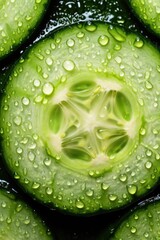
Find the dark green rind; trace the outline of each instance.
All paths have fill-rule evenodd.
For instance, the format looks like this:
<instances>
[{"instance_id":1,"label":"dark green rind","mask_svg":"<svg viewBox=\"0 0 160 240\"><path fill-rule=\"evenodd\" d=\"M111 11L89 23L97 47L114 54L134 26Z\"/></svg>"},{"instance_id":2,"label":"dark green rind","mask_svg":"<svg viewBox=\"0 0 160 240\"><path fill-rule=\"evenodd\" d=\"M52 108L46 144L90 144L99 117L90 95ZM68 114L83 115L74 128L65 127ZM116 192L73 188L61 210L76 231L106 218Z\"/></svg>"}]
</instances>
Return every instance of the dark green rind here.
<instances>
[{"instance_id":1,"label":"dark green rind","mask_svg":"<svg viewBox=\"0 0 160 240\"><path fill-rule=\"evenodd\" d=\"M47 5L49 1L47 0L27 0L29 1L23 0L0 0L0 59L4 58L24 42L31 34L40 21L45 12L46 8Z\"/></svg>"},{"instance_id":2,"label":"dark green rind","mask_svg":"<svg viewBox=\"0 0 160 240\"><path fill-rule=\"evenodd\" d=\"M160 55L156 48L144 39L132 33L128 34L122 29L100 23L96 23L92 25L85 25L73 26L60 31L34 45L27 54L19 62L15 67L9 78L9 82L1 103L1 131L3 152L6 162L13 176L28 193L45 204L59 209L71 214L94 214L99 212L116 210L136 200L146 193L156 185L159 179L160 162L159 149L160 142L159 133L160 129L159 122L159 113L160 95L158 89L160 89L160 67L159 69ZM104 170L86 169L72 169L70 165L64 164L64 159L60 159L52 156L46 144L45 136L48 129L47 114L43 113L44 108L46 112L51 108L48 104L54 95L54 90L60 81L62 86L65 84L65 77L69 80L83 72L87 76L89 74L104 79L111 75L118 79L119 83L130 89L136 100L136 106L140 119L136 119L142 123L138 130L134 146L124 159L115 162L110 159L108 164ZM53 87L52 91L48 94L44 94L44 85L49 82ZM109 41L102 41L106 39L106 35ZM42 115L44 118L42 122Z\"/></svg>"},{"instance_id":3,"label":"dark green rind","mask_svg":"<svg viewBox=\"0 0 160 240\"><path fill-rule=\"evenodd\" d=\"M160 1L158 0L146 0L142 1L138 0L127 0L131 6L134 12L139 19L146 27L148 29L157 36L160 37Z\"/></svg>"},{"instance_id":4,"label":"dark green rind","mask_svg":"<svg viewBox=\"0 0 160 240\"><path fill-rule=\"evenodd\" d=\"M154 201L141 206L134 210L124 218L115 231L112 237L107 237L107 239L112 240L132 240L141 239L146 240L144 239L156 240L160 239L159 225L160 219L160 201L158 200L154 200Z\"/></svg>"},{"instance_id":5,"label":"dark green rind","mask_svg":"<svg viewBox=\"0 0 160 240\"><path fill-rule=\"evenodd\" d=\"M41 239L42 240L53 240L53 237L50 232L47 228L44 223L39 217L26 203L21 200L20 200L12 193L3 189L0 189L0 239L3 240L10 240L8 239L17 240L25 240L23 239L37 240Z\"/></svg>"}]
</instances>

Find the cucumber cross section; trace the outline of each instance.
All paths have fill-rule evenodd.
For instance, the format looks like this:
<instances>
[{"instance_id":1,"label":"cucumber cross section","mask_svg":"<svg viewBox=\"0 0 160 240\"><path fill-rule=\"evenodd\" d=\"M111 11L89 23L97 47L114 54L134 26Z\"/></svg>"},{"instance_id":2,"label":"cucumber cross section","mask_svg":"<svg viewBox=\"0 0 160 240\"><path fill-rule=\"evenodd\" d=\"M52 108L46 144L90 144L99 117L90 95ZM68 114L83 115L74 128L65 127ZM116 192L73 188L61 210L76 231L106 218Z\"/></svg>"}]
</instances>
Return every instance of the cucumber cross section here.
<instances>
[{"instance_id":1,"label":"cucumber cross section","mask_svg":"<svg viewBox=\"0 0 160 240\"><path fill-rule=\"evenodd\" d=\"M23 189L33 197L49 207L53 207L70 214L83 215L115 210L131 203L145 194L157 184L159 178L160 160L159 150L160 142L159 134L160 128L159 122L160 88L160 55L156 47L139 35L132 33L128 33L122 28L99 22L78 24L58 30L36 43L22 56L11 72L1 100L0 115L0 122L1 142L4 159L11 174Z\"/></svg>"},{"instance_id":2,"label":"cucumber cross section","mask_svg":"<svg viewBox=\"0 0 160 240\"><path fill-rule=\"evenodd\" d=\"M141 22L153 33L159 37L160 37L160 1L158 0L145 0L141 1L137 0L128 0L134 12Z\"/></svg>"},{"instance_id":3,"label":"cucumber cross section","mask_svg":"<svg viewBox=\"0 0 160 240\"><path fill-rule=\"evenodd\" d=\"M124 217L119 225L115 230L112 237L107 238L113 240L119 239L123 240L128 239L132 240L137 239L149 239L153 240L157 239L158 240L160 237L159 228L160 214L159 216L160 207L160 203L158 199L154 200L153 199L149 199L148 203L142 205L133 210Z\"/></svg>"},{"instance_id":4,"label":"cucumber cross section","mask_svg":"<svg viewBox=\"0 0 160 240\"><path fill-rule=\"evenodd\" d=\"M5 57L9 54L24 42L24 40L28 39L31 34L41 19L44 14L48 0L27 0L29 1L23 0L0 0L0 59Z\"/></svg>"},{"instance_id":5,"label":"cucumber cross section","mask_svg":"<svg viewBox=\"0 0 160 240\"><path fill-rule=\"evenodd\" d=\"M7 240L21 240L25 239L36 240L40 239L45 240L52 240L54 239L47 227L42 220L31 207L22 200L17 197L18 196L10 192L5 189L0 189L0 218L1 222L0 227L0 239Z\"/></svg>"}]
</instances>

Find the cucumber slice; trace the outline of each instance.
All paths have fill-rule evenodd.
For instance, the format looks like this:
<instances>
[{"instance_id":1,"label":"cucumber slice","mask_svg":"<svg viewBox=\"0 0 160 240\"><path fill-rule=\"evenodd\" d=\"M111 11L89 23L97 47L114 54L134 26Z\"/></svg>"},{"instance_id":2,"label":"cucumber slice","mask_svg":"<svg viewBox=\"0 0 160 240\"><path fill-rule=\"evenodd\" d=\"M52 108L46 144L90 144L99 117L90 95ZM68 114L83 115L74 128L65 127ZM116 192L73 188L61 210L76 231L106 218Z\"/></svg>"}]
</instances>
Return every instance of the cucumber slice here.
<instances>
[{"instance_id":1,"label":"cucumber slice","mask_svg":"<svg viewBox=\"0 0 160 240\"><path fill-rule=\"evenodd\" d=\"M10 192L3 189L0 189L0 239L3 240L22 240L26 239L35 240L41 239L44 240L49 240L53 239L50 232L47 228L44 223L39 217L26 203L19 199L18 199L16 195Z\"/></svg>"},{"instance_id":2,"label":"cucumber slice","mask_svg":"<svg viewBox=\"0 0 160 240\"><path fill-rule=\"evenodd\" d=\"M145 0L141 1L137 0L128 0L132 8L135 13L143 23L144 24L154 33L159 37L160 37L160 1L158 0Z\"/></svg>"},{"instance_id":3,"label":"cucumber slice","mask_svg":"<svg viewBox=\"0 0 160 240\"><path fill-rule=\"evenodd\" d=\"M122 240L127 240L125 239L133 240L140 239L144 240L147 239L152 240L156 240L160 239L159 225L160 219L160 201L156 200L157 201L151 202L149 203L144 206L143 205L130 213L127 217L126 216L113 234L113 236L106 239L115 240L113 239Z\"/></svg>"},{"instance_id":4,"label":"cucumber slice","mask_svg":"<svg viewBox=\"0 0 160 240\"><path fill-rule=\"evenodd\" d=\"M39 22L41 18L45 11L46 5L48 2L48 0L0 0L0 59L5 57L10 53L17 47L26 39L28 38L33 31L35 27Z\"/></svg>"},{"instance_id":5,"label":"cucumber slice","mask_svg":"<svg viewBox=\"0 0 160 240\"><path fill-rule=\"evenodd\" d=\"M159 135L160 127L159 123L160 85L160 55L156 48L144 39L133 33L127 33L121 28L97 22L90 24L80 24L60 30L35 44L19 61L11 73L1 103L1 131L3 155L12 175L28 193L42 202L52 207L54 206L69 213L78 214L92 214L102 211L114 210L132 202L150 190L159 180L160 157L159 152L160 140Z\"/></svg>"}]
</instances>

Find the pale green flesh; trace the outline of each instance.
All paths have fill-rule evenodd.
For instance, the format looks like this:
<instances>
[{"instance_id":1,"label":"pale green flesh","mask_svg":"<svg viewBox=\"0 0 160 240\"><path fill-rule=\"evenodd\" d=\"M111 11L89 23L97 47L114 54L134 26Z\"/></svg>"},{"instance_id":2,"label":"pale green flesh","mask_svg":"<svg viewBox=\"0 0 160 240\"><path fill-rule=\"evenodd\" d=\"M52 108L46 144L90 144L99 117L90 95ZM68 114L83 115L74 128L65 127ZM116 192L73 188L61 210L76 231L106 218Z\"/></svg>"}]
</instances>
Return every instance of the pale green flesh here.
<instances>
[{"instance_id":1,"label":"pale green flesh","mask_svg":"<svg viewBox=\"0 0 160 240\"><path fill-rule=\"evenodd\" d=\"M142 0L144 1L136 0L129 0L133 9L139 18L143 23L144 24L149 28L158 36L160 36L160 1L158 0Z\"/></svg>"},{"instance_id":2,"label":"pale green flesh","mask_svg":"<svg viewBox=\"0 0 160 240\"><path fill-rule=\"evenodd\" d=\"M119 240L124 240L129 239L127 240L142 239L146 240L144 239L156 240L160 239L159 225L160 219L160 202L158 201L154 201L156 202L149 203L145 206L141 206L141 208L135 210L128 216L124 219L122 221L115 231L115 232L111 238L108 239L112 240L116 239Z\"/></svg>"},{"instance_id":3,"label":"pale green flesh","mask_svg":"<svg viewBox=\"0 0 160 240\"><path fill-rule=\"evenodd\" d=\"M10 53L26 39L28 38L35 27L40 20L42 16L44 13L46 5L48 1L49 0L43 0L39 1L31 0L25 1L27 0L0 0L0 58L4 58L6 55Z\"/></svg>"},{"instance_id":4,"label":"pale green flesh","mask_svg":"<svg viewBox=\"0 0 160 240\"><path fill-rule=\"evenodd\" d=\"M84 173L88 169L101 172L110 168L118 161L123 161L132 149L137 140L137 134L141 125L141 115L139 107L128 87L126 87L116 78L99 74L93 74L81 73L77 76L75 73L73 78L66 80L57 86L53 94L46 105L42 116L40 129L43 129L42 137L48 149L48 154L57 159L59 159L59 163L73 170L78 170Z\"/></svg>"},{"instance_id":5,"label":"pale green flesh","mask_svg":"<svg viewBox=\"0 0 160 240\"><path fill-rule=\"evenodd\" d=\"M9 82L1 104L1 131L3 151L6 162L12 174L25 190L44 203L49 204L67 212L77 214L92 214L100 210L113 210L128 204L145 193L155 185L159 177L159 152L160 140L159 135L160 127L159 123L160 85L160 69L159 65L160 59L159 52L149 43L134 34L126 34L122 29L99 23L98 24L74 26L58 32L35 45L30 51L27 56L21 59L11 74Z\"/></svg>"},{"instance_id":6,"label":"pale green flesh","mask_svg":"<svg viewBox=\"0 0 160 240\"><path fill-rule=\"evenodd\" d=\"M53 237L47 228L44 223L34 211L24 202L16 197L11 193L5 190L0 189L0 222L1 220L0 229L0 240L21 240L25 239L36 240L40 239L45 240L53 240Z\"/></svg>"}]
</instances>

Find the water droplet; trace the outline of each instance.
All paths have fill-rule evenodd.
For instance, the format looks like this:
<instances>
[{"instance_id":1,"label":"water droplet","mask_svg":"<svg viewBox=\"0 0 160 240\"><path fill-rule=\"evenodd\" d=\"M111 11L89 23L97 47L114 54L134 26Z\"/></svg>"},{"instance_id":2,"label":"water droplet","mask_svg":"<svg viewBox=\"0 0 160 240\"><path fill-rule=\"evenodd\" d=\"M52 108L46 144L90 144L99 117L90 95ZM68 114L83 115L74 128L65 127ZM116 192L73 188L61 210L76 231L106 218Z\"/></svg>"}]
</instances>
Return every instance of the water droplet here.
<instances>
[{"instance_id":1,"label":"water droplet","mask_svg":"<svg viewBox=\"0 0 160 240\"><path fill-rule=\"evenodd\" d=\"M42 102L43 98L43 96L41 95L37 95L39 96L36 96L34 100L35 100L35 103L39 103Z\"/></svg>"},{"instance_id":2,"label":"water droplet","mask_svg":"<svg viewBox=\"0 0 160 240\"><path fill-rule=\"evenodd\" d=\"M143 137L146 133L146 129L145 128L141 128L140 131L140 133Z\"/></svg>"},{"instance_id":3,"label":"water droplet","mask_svg":"<svg viewBox=\"0 0 160 240\"><path fill-rule=\"evenodd\" d=\"M94 32L97 28L97 26L96 25L92 23L88 23L85 27L86 30L90 32Z\"/></svg>"},{"instance_id":4,"label":"water droplet","mask_svg":"<svg viewBox=\"0 0 160 240\"><path fill-rule=\"evenodd\" d=\"M143 99L139 98L138 101L138 102L140 105L141 106L145 105L144 104L144 103Z\"/></svg>"},{"instance_id":5,"label":"water droplet","mask_svg":"<svg viewBox=\"0 0 160 240\"><path fill-rule=\"evenodd\" d=\"M134 233L133 234L137 232L137 231L136 227L132 226L130 230L132 232L130 233Z\"/></svg>"},{"instance_id":6,"label":"water droplet","mask_svg":"<svg viewBox=\"0 0 160 240\"><path fill-rule=\"evenodd\" d=\"M101 183L103 184L101 186L103 190L107 190L109 187L109 185L105 183Z\"/></svg>"},{"instance_id":7,"label":"water droplet","mask_svg":"<svg viewBox=\"0 0 160 240\"><path fill-rule=\"evenodd\" d=\"M109 41L109 40L108 36L104 35L102 35L98 38L98 42L101 46L105 46L108 45Z\"/></svg>"},{"instance_id":8,"label":"water droplet","mask_svg":"<svg viewBox=\"0 0 160 240\"><path fill-rule=\"evenodd\" d=\"M30 101L27 97L23 97L22 100L23 105L27 106L28 104L29 106Z\"/></svg>"},{"instance_id":9,"label":"water droplet","mask_svg":"<svg viewBox=\"0 0 160 240\"><path fill-rule=\"evenodd\" d=\"M73 47L75 43L74 39L68 39L67 42L67 46L69 47Z\"/></svg>"},{"instance_id":10,"label":"water droplet","mask_svg":"<svg viewBox=\"0 0 160 240\"><path fill-rule=\"evenodd\" d=\"M6 208L7 204L7 203L3 201L1 204L2 208Z\"/></svg>"},{"instance_id":11,"label":"water droplet","mask_svg":"<svg viewBox=\"0 0 160 240\"><path fill-rule=\"evenodd\" d=\"M12 223L12 219L9 217L8 216L6 220L7 224L8 224Z\"/></svg>"},{"instance_id":12,"label":"water droplet","mask_svg":"<svg viewBox=\"0 0 160 240\"><path fill-rule=\"evenodd\" d=\"M76 203L76 207L79 209L83 209L84 208L84 204L81 200L77 200Z\"/></svg>"},{"instance_id":13,"label":"water droplet","mask_svg":"<svg viewBox=\"0 0 160 240\"><path fill-rule=\"evenodd\" d=\"M111 26L110 25L108 30L112 37L119 42L123 42L127 39L126 38L123 32L119 29L115 27Z\"/></svg>"},{"instance_id":14,"label":"water droplet","mask_svg":"<svg viewBox=\"0 0 160 240\"><path fill-rule=\"evenodd\" d=\"M36 182L34 182L32 186L33 189L38 189L40 186L40 184Z\"/></svg>"},{"instance_id":15,"label":"water droplet","mask_svg":"<svg viewBox=\"0 0 160 240\"><path fill-rule=\"evenodd\" d=\"M50 195L53 193L53 189L48 187L46 190L46 192L49 196Z\"/></svg>"},{"instance_id":16,"label":"water droplet","mask_svg":"<svg viewBox=\"0 0 160 240\"><path fill-rule=\"evenodd\" d=\"M19 212L23 209L23 208L22 204L18 204L16 207L16 211Z\"/></svg>"},{"instance_id":17,"label":"water droplet","mask_svg":"<svg viewBox=\"0 0 160 240\"><path fill-rule=\"evenodd\" d=\"M121 174L119 178L121 182L125 182L127 180L127 176L125 174Z\"/></svg>"},{"instance_id":18,"label":"water droplet","mask_svg":"<svg viewBox=\"0 0 160 240\"><path fill-rule=\"evenodd\" d=\"M46 83L43 85L43 89L42 90L44 94L48 96L52 94L54 89L54 87L52 83L48 82L49 83Z\"/></svg>"},{"instance_id":19,"label":"water droplet","mask_svg":"<svg viewBox=\"0 0 160 240\"><path fill-rule=\"evenodd\" d=\"M76 36L78 36L76 37L80 39L84 37L86 35L82 32L79 32L79 34L78 32Z\"/></svg>"},{"instance_id":20,"label":"water droplet","mask_svg":"<svg viewBox=\"0 0 160 240\"><path fill-rule=\"evenodd\" d=\"M43 78L46 79L50 76L46 73L43 73Z\"/></svg>"},{"instance_id":21,"label":"water droplet","mask_svg":"<svg viewBox=\"0 0 160 240\"><path fill-rule=\"evenodd\" d=\"M142 48L144 44L143 40L138 37L137 37L134 42L134 46L138 48Z\"/></svg>"},{"instance_id":22,"label":"water droplet","mask_svg":"<svg viewBox=\"0 0 160 240\"><path fill-rule=\"evenodd\" d=\"M66 60L65 62L64 60L63 66L66 71L73 71L75 67L75 63L74 62L70 60Z\"/></svg>"},{"instance_id":23,"label":"water droplet","mask_svg":"<svg viewBox=\"0 0 160 240\"><path fill-rule=\"evenodd\" d=\"M93 196L94 192L92 189L90 189L86 191L86 195L90 197Z\"/></svg>"},{"instance_id":24,"label":"water droplet","mask_svg":"<svg viewBox=\"0 0 160 240\"><path fill-rule=\"evenodd\" d=\"M51 159L46 158L44 161L44 163L46 166L50 166L51 164Z\"/></svg>"},{"instance_id":25,"label":"water droplet","mask_svg":"<svg viewBox=\"0 0 160 240\"><path fill-rule=\"evenodd\" d=\"M119 65L122 61L122 58L118 56L115 58L115 60Z\"/></svg>"},{"instance_id":26,"label":"water droplet","mask_svg":"<svg viewBox=\"0 0 160 240\"><path fill-rule=\"evenodd\" d=\"M48 57L46 60L47 65L50 66L53 64L53 61L51 57Z\"/></svg>"},{"instance_id":27,"label":"water droplet","mask_svg":"<svg viewBox=\"0 0 160 240\"><path fill-rule=\"evenodd\" d=\"M17 149L17 153L20 154L23 152L22 148L18 147Z\"/></svg>"},{"instance_id":28,"label":"water droplet","mask_svg":"<svg viewBox=\"0 0 160 240\"><path fill-rule=\"evenodd\" d=\"M136 194L137 190L137 186L133 184L131 184L127 186L128 193L132 195Z\"/></svg>"},{"instance_id":29,"label":"water droplet","mask_svg":"<svg viewBox=\"0 0 160 240\"><path fill-rule=\"evenodd\" d=\"M160 154L156 153L156 160L159 160L160 158Z\"/></svg>"},{"instance_id":30,"label":"water droplet","mask_svg":"<svg viewBox=\"0 0 160 240\"><path fill-rule=\"evenodd\" d=\"M30 161L34 161L35 157L35 154L33 152L29 152L28 155L28 157Z\"/></svg>"},{"instance_id":31,"label":"water droplet","mask_svg":"<svg viewBox=\"0 0 160 240\"><path fill-rule=\"evenodd\" d=\"M135 221L136 220L140 219L139 218L139 217L136 213L134 216Z\"/></svg>"},{"instance_id":32,"label":"water droplet","mask_svg":"<svg viewBox=\"0 0 160 240\"><path fill-rule=\"evenodd\" d=\"M144 233L144 237L147 238L149 237L149 233L145 232L147 233Z\"/></svg>"},{"instance_id":33,"label":"water droplet","mask_svg":"<svg viewBox=\"0 0 160 240\"><path fill-rule=\"evenodd\" d=\"M8 105L4 105L3 108L4 111L6 111L10 108L9 107Z\"/></svg>"},{"instance_id":34,"label":"water droplet","mask_svg":"<svg viewBox=\"0 0 160 240\"><path fill-rule=\"evenodd\" d=\"M148 149L146 152L146 154L149 158L152 154L152 151Z\"/></svg>"},{"instance_id":35,"label":"water droplet","mask_svg":"<svg viewBox=\"0 0 160 240\"><path fill-rule=\"evenodd\" d=\"M20 177L16 171L14 174L14 178L16 179L20 179Z\"/></svg>"},{"instance_id":36,"label":"water droplet","mask_svg":"<svg viewBox=\"0 0 160 240\"><path fill-rule=\"evenodd\" d=\"M149 162L146 162L145 166L148 170L149 169L152 167L152 162L148 161Z\"/></svg>"},{"instance_id":37,"label":"water droplet","mask_svg":"<svg viewBox=\"0 0 160 240\"><path fill-rule=\"evenodd\" d=\"M17 126L21 125L22 119L20 116L16 116L13 121L14 121L14 122Z\"/></svg>"},{"instance_id":38,"label":"water droplet","mask_svg":"<svg viewBox=\"0 0 160 240\"><path fill-rule=\"evenodd\" d=\"M111 201L115 201L117 199L117 195L113 194L110 194L109 197L110 202Z\"/></svg>"},{"instance_id":39,"label":"water droplet","mask_svg":"<svg viewBox=\"0 0 160 240\"><path fill-rule=\"evenodd\" d=\"M157 70L160 74L160 65L157 65Z\"/></svg>"},{"instance_id":40,"label":"water droplet","mask_svg":"<svg viewBox=\"0 0 160 240\"><path fill-rule=\"evenodd\" d=\"M145 84L146 88L149 90L153 88L153 85L148 81L146 81Z\"/></svg>"}]
</instances>

